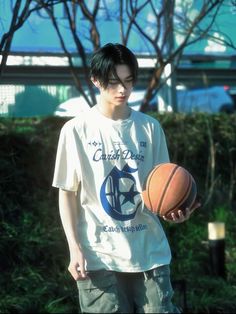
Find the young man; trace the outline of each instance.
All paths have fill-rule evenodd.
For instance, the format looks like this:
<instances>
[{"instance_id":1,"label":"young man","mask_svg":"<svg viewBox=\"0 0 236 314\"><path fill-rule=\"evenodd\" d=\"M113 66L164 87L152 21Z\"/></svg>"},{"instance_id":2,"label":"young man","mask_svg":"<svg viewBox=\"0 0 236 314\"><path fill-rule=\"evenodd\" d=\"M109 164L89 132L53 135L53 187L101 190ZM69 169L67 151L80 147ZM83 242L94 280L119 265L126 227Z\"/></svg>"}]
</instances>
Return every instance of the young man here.
<instances>
[{"instance_id":1,"label":"young man","mask_svg":"<svg viewBox=\"0 0 236 314\"><path fill-rule=\"evenodd\" d=\"M145 208L141 194L146 177L152 168L159 163L168 162L169 158L164 133L158 121L140 112L134 111L126 104L137 79L138 64L134 54L125 46L118 44L107 44L94 54L91 61L91 80L100 91L100 99L97 105L79 116L68 121L62 128L58 146L53 185L59 188L59 202L60 216L68 243L70 255L69 271L77 282L81 312L98 313L111 313L115 312L128 313L171 313L178 312L171 302L173 291L170 283L169 268L171 254L168 242L158 217ZM192 210L187 210L185 217L180 210L179 216L173 216L174 222L182 222L190 217Z\"/></svg>"}]
</instances>

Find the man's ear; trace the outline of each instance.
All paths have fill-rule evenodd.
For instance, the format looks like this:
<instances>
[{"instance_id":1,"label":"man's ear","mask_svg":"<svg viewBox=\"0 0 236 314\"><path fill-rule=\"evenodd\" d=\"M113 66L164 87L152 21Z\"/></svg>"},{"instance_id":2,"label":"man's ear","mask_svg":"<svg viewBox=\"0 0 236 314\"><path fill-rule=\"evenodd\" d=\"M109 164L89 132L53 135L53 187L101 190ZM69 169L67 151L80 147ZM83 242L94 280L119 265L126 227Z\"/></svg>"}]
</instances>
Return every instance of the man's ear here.
<instances>
[{"instance_id":1,"label":"man's ear","mask_svg":"<svg viewBox=\"0 0 236 314\"><path fill-rule=\"evenodd\" d=\"M101 86L100 82L95 78L93 77L91 77L91 80L92 82L95 86L96 87L99 89Z\"/></svg>"}]
</instances>

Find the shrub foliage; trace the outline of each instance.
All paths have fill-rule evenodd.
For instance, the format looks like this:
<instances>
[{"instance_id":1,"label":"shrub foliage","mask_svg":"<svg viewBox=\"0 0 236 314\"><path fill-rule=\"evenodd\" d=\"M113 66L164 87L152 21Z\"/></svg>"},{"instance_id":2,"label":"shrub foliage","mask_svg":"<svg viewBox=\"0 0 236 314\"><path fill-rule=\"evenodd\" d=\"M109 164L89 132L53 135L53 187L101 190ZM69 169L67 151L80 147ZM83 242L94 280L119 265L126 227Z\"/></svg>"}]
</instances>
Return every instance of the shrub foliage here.
<instances>
[{"instance_id":1,"label":"shrub foliage","mask_svg":"<svg viewBox=\"0 0 236 314\"><path fill-rule=\"evenodd\" d=\"M57 143L60 129L68 118L53 118L11 119L0 119L0 192L1 238L0 242L1 270L0 313L79 313L76 284L67 272L68 256L67 247L58 212L57 191L51 187ZM161 122L166 134L171 160L187 168L193 175L197 183L199 197L203 206L195 212L189 221L179 225L162 222L167 233L173 251L172 272L173 280L184 279L186 286L187 307L185 312L198 313L235 312L236 279L235 213L236 147L236 115L212 115L198 114L194 115L172 114L158 115L150 113ZM209 250L207 238L207 221L219 220L226 223L226 270L227 278L223 279L212 275L209 260ZM180 301L176 293L176 303Z\"/></svg>"}]
</instances>

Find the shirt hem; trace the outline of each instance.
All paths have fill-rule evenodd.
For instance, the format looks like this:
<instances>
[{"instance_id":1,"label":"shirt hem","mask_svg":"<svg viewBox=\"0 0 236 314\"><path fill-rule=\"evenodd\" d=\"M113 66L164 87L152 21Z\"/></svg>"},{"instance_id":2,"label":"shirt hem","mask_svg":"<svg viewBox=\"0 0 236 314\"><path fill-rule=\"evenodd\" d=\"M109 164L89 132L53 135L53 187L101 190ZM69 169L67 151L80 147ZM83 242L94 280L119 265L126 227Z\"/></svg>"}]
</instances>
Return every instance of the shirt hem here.
<instances>
[{"instance_id":1,"label":"shirt hem","mask_svg":"<svg viewBox=\"0 0 236 314\"><path fill-rule=\"evenodd\" d=\"M57 188L62 189L68 191L75 192L78 190L76 189L75 189L61 185L57 184L54 184L51 186Z\"/></svg>"},{"instance_id":2,"label":"shirt hem","mask_svg":"<svg viewBox=\"0 0 236 314\"><path fill-rule=\"evenodd\" d=\"M100 268L90 269L87 271L95 271L104 270L117 272L128 273L139 273L148 271L154 269L158 267L165 266L169 266L170 264L170 260L169 262L165 262L156 264L152 264L154 265L147 267L135 268L129 269L131 268L123 269L115 267L106 267Z\"/></svg>"}]
</instances>

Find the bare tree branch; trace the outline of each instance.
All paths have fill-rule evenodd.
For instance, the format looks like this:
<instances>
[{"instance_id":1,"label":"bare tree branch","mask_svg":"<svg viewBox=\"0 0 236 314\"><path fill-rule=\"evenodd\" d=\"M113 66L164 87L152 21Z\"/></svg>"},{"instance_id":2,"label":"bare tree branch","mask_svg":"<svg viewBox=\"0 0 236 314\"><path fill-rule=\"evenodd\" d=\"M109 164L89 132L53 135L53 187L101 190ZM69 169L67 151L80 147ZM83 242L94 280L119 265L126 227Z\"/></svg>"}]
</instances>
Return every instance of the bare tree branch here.
<instances>
[{"instance_id":1,"label":"bare tree branch","mask_svg":"<svg viewBox=\"0 0 236 314\"><path fill-rule=\"evenodd\" d=\"M153 40L136 22L135 26L139 29L139 31L152 45L156 53L158 62L157 66L154 70L151 78L148 85L146 93L141 108L142 111L146 111L148 107L148 103L155 93L155 92L160 84L160 79L163 72L166 64L171 63L173 64L172 71L175 71L183 52L184 48L198 41L207 35L213 24L223 2L222 0L216 0L208 1L204 2L199 12L192 21L187 18L187 11L184 11L185 15L184 16L176 15L176 19L177 18L184 23L185 27L184 37L182 43L177 47L175 49L171 43L172 48L168 51L167 55L165 52L165 48L170 44L171 39L170 35L173 31L171 24L174 18L174 1L170 1L164 0L162 9L167 12L164 13L166 17L165 22L166 27L162 29L163 33L162 38L162 42L160 43L157 42L157 36L155 36ZM201 29L199 25L202 20L212 12L213 12L213 15L208 26L203 29ZM160 20L156 23L160 25ZM191 39L194 33L195 37Z\"/></svg>"},{"instance_id":2,"label":"bare tree branch","mask_svg":"<svg viewBox=\"0 0 236 314\"><path fill-rule=\"evenodd\" d=\"M163 83L163 73L166 65L171 63L173 73L178 65L185 48L203 39L210 39L220 44L236 49L235 45L230 37L222 33L223 37L217 37L214 33L214 27L215 21L220 9L224 3L224 0L216 0L202 1L199 7L199 12L193 17L189 16L190 8L186 3L185 7L176 9L175 0L159 0L157 6L157 1L153 0L146 0L141 3L137 0L121 0L118 4L119 12L112 11L107 6L105 1L102 2L110 21L114 18L119 20L120 38L122 43L126 46L133 32L139 33L140 38L153 52L153 56L157 61L152 73L147 84L147 88L141 109L143 111L147 110L150 99L156 94L158 89ZM11 48L11 44L14 33L20 28L34 11L40 13L43 9L47 13L50 19L58 37L63 51L67 58L72 76L79 91L91 106L96 101L93 88L89 75L88 54L85 49L85 44L83 40L88 37L92 45L93 50L100 48L100 30L98 22L99 13L103 8L100 0L94 0L91 8L85 0L23 0L16 0L13 11L11 24L8 31L2 37L0 43L0 54L2 51L1 74L6 64L6 60ZM84 81L78 76L78 70L75 65L73 57L62 34L60 23L56 15L55 7L58 3L63 6L66 18L68 22L68 30L72 36L75 47L82 63L81 69ZM183 41L177 46L173 46L174 34L181 35ZM88 32L82 32L83 22L84 19L87 20L89 27ZM144 21L145 15L147 18L147 11L152 19ZM90 95L85 92L83 82L85 83ZM78 19L79 14L83 16L83 21ZM202 23L207 19L208 24ZM20 9L24 2L24 6L21 11Z\"/></svg>"},{"instance_id":3,"label":"bare tree branch","mask_svg":"<svg viewBox=\"0 0 236 314\"><path fill-rule=\"evenodd\" d=\"M92 99L92 103L88 96L85 92L81 81L78 76L78 74L75 67L73 62L72 55L67 49L62 35L57 22L56 18L52 9L44 5L44 2L41 0L37 0L40 1L42 6L46 11L51 20L54 27L58 36L61 46L65 54L68 59L68 61L70 68L71 73L74 80L77 88L83 96L88 104L92 106L95 101L96 100ZM68 5L66 2L64 2L65 8L70 26L76 45L77 48L81 57L83 65L84 73L88 68L86 60L86 55L82 44L79 39L76 35L76 27L71 16ZM86 77L88 77L88 73L86 71ZM88 80L88 84L90 84L90 80Z\"/></svg>"},{"instance_id":4,"label":"bare tree branch","mask_svg":"<svg viewBox=\"0 0 236 314\"><path fill-rule=\"evenodd\" d=\"M37 4L40 1L36 0L35 0L36 5L30 9L30 7L34 1L34 0L26 0L26 1L22 10L20 14L20 8L22 4L22 0L17 0L15 5L13 8L13 14L10 27L9 28L8 32L4 33L1 39L0 44L0 54L2 54L2 58L0 66L0 74L1 76L6 66L8 55L9 55L10 49L14 34L18 29L22 27L31 14L35 11L39 11L42 7L41 5ZM44 6L47 7L60 3L62 1L54 1L54 3L53 3L49 0L44 3Z\"/></svg>"},{"instance_id":5,"label":"bare tree branch","mask_svg":"<svg viewBox=\"0 0 236 314\"><path fill-rule=\"evenodd\" d=\"M96 23L96 17L98 12L100 1L101 0L96 0L94 6L93 13L92 11L91 13L86 5L84 0L79 0L78 3L86 19L87 18L89 21L91 26L90 29L91 40L93 45L94 50L97 50L100 46L100 36Z\"/></svg>"},{"instance_id":6,"label":"bare tree branch","mask_svg":"<svg viewBox=\"0 0 236 314\"><path fill-rule=\"evenodd\" d=\"M72 58L70 62L71 70L73 74L76 79L76 85L88 104L92 107L96 102L96 100L89 74L89 67L87 63L87 55L85 52L84 46L83 46L82 42L77 34L76 29L76 23L73 22L73 19L70 13L69 8L67 3L65 3L65 9L69 23L71 32L72 35L78 51L81 58L82 64L82 71L84 74L85 80L87 84L89 91L89 92L92 99L91 102L89 98L86 94L82 87L81 82L78 78L77 73L73 65Z\"/></svg>"},{"instance_id":7,"label":"bare tree branch","mask_svg":"<svg viewBox=\"0 0 236 314\"><path fill-rule=\"evenodd\" d=\"M2 38L0 45L0 51L2 54L2 58L0 68L0 75L1 75L6 65L8 56L10 49L15 30L23 25L25 18L25 16L30 4L29 0L27 1L20 17L19 19L18 16L20 9L21 4L21 0L17 0L16 4L13 11L13 15L10 27L8 32L3 35ZM18 22L17 24L17 20L19 20Z\"/></svg>"}]
</instances>

